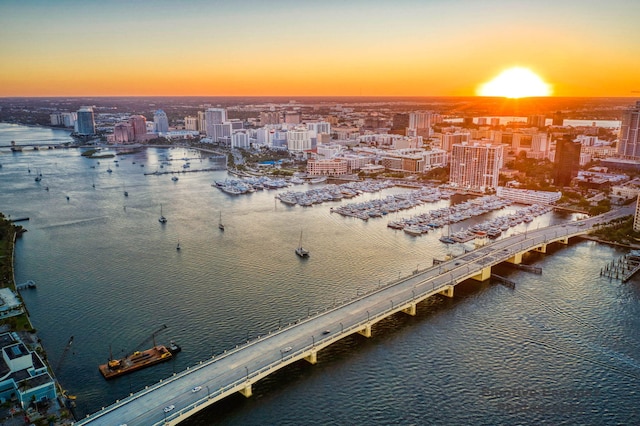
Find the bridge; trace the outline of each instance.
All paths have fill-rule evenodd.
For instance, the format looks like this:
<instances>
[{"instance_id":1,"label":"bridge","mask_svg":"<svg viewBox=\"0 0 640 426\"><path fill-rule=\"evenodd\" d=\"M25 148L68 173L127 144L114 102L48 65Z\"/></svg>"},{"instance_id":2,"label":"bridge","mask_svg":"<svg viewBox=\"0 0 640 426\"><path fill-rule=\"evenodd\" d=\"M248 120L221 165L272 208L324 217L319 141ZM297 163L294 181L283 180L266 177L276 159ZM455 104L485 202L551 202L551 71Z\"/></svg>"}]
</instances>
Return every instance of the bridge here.
<instances>
[{"instance_id":1,"label":"bridge","mask_svg":"<svg viewBox=\"0 0 640 426\"><path fill-rule=\"evenodd\" d=\"M456 284L468 279L483 281L490 278L492 266L505 262L520 264L523 254L533 251L545 253L550 243L568 244L570 238L588 233L592 228L607 221L634 213L629 207L592 218L544 228L504 238L455 258L441 263L370 291L339 306L330 308L260 337L173 375L126 397L77 422L76 425L175 425L201 410L230 395L238 392L247 397L252 396L252 384L288 365L302 359L315 365L319 351L345 337L355 333L371 338L373 324L399 312L414 316L420 302L438 293L452 298Z\"/></svg>"}]
</instances>

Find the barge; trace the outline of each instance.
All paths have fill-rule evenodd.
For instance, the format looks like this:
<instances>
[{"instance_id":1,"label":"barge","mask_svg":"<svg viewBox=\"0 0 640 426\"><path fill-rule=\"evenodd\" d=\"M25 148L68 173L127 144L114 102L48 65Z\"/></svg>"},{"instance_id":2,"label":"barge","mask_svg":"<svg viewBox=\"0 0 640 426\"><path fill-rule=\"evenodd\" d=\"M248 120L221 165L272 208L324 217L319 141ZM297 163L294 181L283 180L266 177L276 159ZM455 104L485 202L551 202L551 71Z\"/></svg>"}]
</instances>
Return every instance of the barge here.
<instances>
[{"instance_id":1,"label":"barge","mask_svg":"<svg viewBox=\"0 0 640 426\"><path fill-rule=\"evenodd\" d=\"M143 351L137 351L132 354L120 359L111 359L105 364L99 365L99 369L105 379L111 379L163 362L171 360L175 354L182 349L176 344L171 341L170 346L158 345Z\"/></svg>"}]
</instances>

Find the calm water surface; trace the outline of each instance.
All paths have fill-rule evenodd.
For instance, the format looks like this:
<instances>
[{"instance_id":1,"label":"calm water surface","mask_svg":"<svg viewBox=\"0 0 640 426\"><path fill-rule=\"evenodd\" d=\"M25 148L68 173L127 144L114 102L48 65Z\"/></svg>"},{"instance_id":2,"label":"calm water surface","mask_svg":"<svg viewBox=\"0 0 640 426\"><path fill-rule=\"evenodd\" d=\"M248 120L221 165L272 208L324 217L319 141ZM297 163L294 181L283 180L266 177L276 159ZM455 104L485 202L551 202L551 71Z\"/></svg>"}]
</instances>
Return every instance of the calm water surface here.
<instances>
[{"instance_id":1,"label":"calm water surface","mask_svg":"<svg viewBox=\"0 0 640 426\"><path fill-rule=\"evenodd\" d=\"M139 153L101 160L82 158L78 149L0 151L0 211L12 217L31 217L24 225L28 230L16 248L16 281L36 280L38 288L22 294L61 385L76 397L81 417L148 385L265 332L404 275L430 266L433 259L463 250L438 242L439 232L416 238L385 227L389 217L366 222L329 213L333 202L307 208L286 206L274 200L275 190L231 198L210 185L227 172L180 173L177 183L168 175L143 175L151 171L181 170L188 160L192 170L211 166L209 158L189 149L149 149ZM543 268L542 276L500 267L499 272L517 283L515 290L498 284L467 282L456 287L456 298L435 297L419 306L417 317L398 315L376 325L371 339L353 335L320 353L318 365L295 364L255 385L253 398L232 397L187 422L192 425L407 424L633 424L638 415L640 364L640 282L622 283L599 277L601 266L626 252L591 242L576 241L568 246L554 246L550 255L527 255L526 261ZM96 368L110 357L151 346L150 333L166 324L168 328L157 336L158 344L173 339L184 348L174 361L106 382ZM518 232L572 218L550 213L508 232ZM302 261L293 254L301 231L312 258ZM34 139L35 128L12 128L10 140ZM444 201L392 215L401 218L449 204ZM362 201L408 190L393 188L341 203ZM67 132L44 130L49 137L64 139ZM62 356L69 337L74 336L72 351ZM226 228L222 233L217 228L220 211ZM160 208L169 221L164 226L159 223ZM7 138L5 125L0 126L2 141ZM515 207L485 216L505 214ZM167 157L172 164L159 167ZM39 171L42 182L33 180Z\"/></svg>"}]
</instances>

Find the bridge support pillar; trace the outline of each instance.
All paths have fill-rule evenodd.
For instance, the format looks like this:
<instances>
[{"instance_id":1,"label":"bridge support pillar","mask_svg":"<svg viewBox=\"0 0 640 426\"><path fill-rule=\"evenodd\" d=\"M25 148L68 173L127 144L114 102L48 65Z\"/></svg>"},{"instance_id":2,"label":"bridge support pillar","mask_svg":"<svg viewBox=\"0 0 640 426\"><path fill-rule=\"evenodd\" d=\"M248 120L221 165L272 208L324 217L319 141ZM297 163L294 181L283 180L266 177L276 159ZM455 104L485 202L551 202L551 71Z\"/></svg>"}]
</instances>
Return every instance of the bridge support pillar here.
<instances>
[{"instance_id":1,"label":"bridge support pillar","mask_svg":"<svg viewBox=\"0 0 640 426\"><path fill-rule=\"evenodd\" d=\"M306 356L303 358L312 365L317 363L317 351L316 349L312 349L310 353Z\"/></svg>"},{"instance_id":2,"label":"bridge support pillar","mask_svg":"<svg viewBox=\"0 0 640 426\"><path fill-rule=\"evenodd\" d=\"M546 253L546 250L547 244L543 244L535 248L534 249L535 252L544 253Z\"/></svg>"},{"instance_id":3,"label":"bridge support pillar","mask_svg":"<svg viewBox=\"0 0 640 426\"><path fill-rule=\"evenodd\" d=\"M567 237L557 240L557 242L567 245L569 244L569 239L570 238Z\"/></svg>"},{"instance_id":4,"label":"bridge support pillar","mask_svg":"<svg viewBox=\"0 0 640 426\"><path fill-rule=\"evenodd\" d=\"M252 395L252 388L251 384L247 384L247 386L239 390L239 394L240 393L247 398L251 397Z\"/></svg>"},{"instance_id":5,"label":"bridge support pillar","mask_svg":"<svg viewBox=\"0 0 640 426\"><path fill-rule=\"evenodd\" d=\"M509 258L506 262L514 264L521 264L522 262L522 257L523 253L516 253L513 257Z\"/></svg>"},{"instance_id":6,"label":"bridge support pillar","mask_svg":"<svg viewBox=\"0 0 640 426\"><path fill-rule=\"evenodd\" d=\"M371 328L371 324L368 323L364 328L357 332L365 337L370 338L372 335Z\"/></svg>"},{"instance_id":7,"label":"bridge support pillar","mask_svg":"<svg viewBox=\"0 0 640 426\"><path fill-rule=\"evenodd\" d=\"M409 315L414 316L416 315L416 305L415 303L411 303L408 307L405 308L401 311Z\"/></svg>"},{"instance_id":8,"label":"bridge support pillar","mask_svg":"<svg viewBox=\"0 0 640 426\"><path fill-rule=\"evenodd\" d=\"M448 285L450 286L446 286L439 294L452 298L454 295L454 286L452 285Z\"/></svg>"},{"instance_id":9,"label":"bridge support pillar","mask_svg":"<svg viewBox=\"0 0 640 426\"><path fill-rule=\"evenodd\" d=\"M491 276L491 268L490 266L482 269L479 274L472 276L471 278L477 281L484 281L490 278Z\"/></svg>"}]
</instances>

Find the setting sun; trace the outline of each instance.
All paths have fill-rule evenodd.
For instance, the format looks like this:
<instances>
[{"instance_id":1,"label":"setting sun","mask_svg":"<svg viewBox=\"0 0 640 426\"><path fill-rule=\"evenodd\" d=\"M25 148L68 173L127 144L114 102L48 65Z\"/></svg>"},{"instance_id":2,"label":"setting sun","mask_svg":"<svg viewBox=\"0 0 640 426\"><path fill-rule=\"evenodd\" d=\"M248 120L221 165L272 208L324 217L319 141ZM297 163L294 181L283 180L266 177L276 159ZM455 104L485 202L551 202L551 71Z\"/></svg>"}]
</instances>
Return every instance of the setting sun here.
<instances>
[{"instance_id":1,"label":"setting sun","mask_svg":"<svg viewBox=\"0 0 640 426\"><path fill-rule=\"evenodd\" d=\"M480 86L477 92L478 96L495 96L513 98L547 96L551 95L551 89L550 85L544 82L540 77L527 68L515 67L504 71L492 80Z\"/></svg>"}]
</instances>

